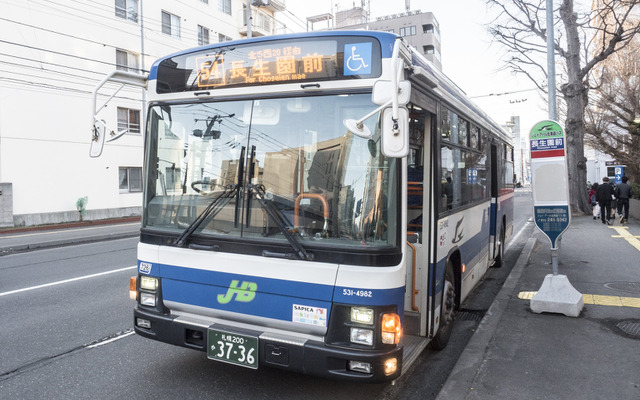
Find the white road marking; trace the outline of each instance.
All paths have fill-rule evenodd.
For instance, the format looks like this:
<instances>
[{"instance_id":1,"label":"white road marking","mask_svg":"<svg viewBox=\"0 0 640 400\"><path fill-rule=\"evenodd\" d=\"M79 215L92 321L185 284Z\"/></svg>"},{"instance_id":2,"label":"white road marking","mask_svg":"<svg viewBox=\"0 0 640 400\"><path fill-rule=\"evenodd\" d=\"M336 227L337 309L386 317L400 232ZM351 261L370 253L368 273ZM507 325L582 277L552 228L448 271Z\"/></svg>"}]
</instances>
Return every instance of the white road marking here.
<instances>
[{"instance_id":1,"label":"white road marking","mask_svg":"<svg viewBox=\"0 0 640 400\"><path fill-rule=\"evenodd\" d=\"M100 342L86 346L88 349L92 349L106 344L111 343L131 335L135 334L135 331L132 329L128 329L128 330L121 332L116 336Z\"/></svg>"},{"instance_id":2,"label":"white road marking","mask_svg":"<svg viewBox=\"0 0 640 400\"><path fill-rule=\"evenodd\" d=\"M128 270L137 269L137 265L133 265L135 266L126 267L94 274L82 276L74 278L58 281L40 285L10 291L6 292L0 293L0 297L13 294L34 290L64 284L87 279L99 277Z\"/></svg>"},{"instance_id":3,"label":"white road marking","mask_svg":"<svg viewBox=\"0 0 640 400\"><path fill-rule=\"evenodd\" d=\"M507 245L505 249L505 250L509 248L510 246L516 242L518 238L524 231L529 225L531 222L529 221L528 220L518 232L516 235L512 236L511 240L510 241Z\"/></svg>"}]
</instances>

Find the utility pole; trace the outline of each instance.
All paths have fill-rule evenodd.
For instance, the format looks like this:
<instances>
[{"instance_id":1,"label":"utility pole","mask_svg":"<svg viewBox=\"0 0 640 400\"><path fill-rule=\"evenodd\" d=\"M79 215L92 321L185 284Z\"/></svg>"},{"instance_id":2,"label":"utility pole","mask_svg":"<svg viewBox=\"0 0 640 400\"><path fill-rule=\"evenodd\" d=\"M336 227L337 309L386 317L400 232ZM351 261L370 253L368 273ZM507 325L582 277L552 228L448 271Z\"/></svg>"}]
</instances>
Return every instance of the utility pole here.
<instances>
[{"instance_id":1,"label":"utility pole","mask_svg":"<svg viewBox=\"0 0 640 400\"><path fill-rule=\"evenodd\" d=\"M554 0L546 0L546 15L547 21L546 25L547 41L547 59L548 103L548 112L550 120L557 121L556 92L555 60L554 37L553 1Z\"/></svg>"},{"instance_id":2,"label":"utility pole","mask_svg":"<svg viewBox=\"0 0 640 400\"><path fill-rule=\"evenodd\" d=\"M140 73L144 75L145 69L145 58L144 35L143 10L143 0L140 0L140 10L139 14L140 20L140 30L141 48L141 52L140 56L141 58ZM142 88L142 102L140 126L140 131L143 137L145 133L144 128L146 125L146 89Z\"/></svg>"},{"instance_id":3,"label":"utility pole","mask_svg":"<svg viewBox=\"0 0 640 400\"><path fill-rule=\"evenodd\" d=\"M246 0L246 14L245 19L246 17L247 33L247 38L252 38L252 31L251 10L251 0Z\"/></svg>"}]
</instances>

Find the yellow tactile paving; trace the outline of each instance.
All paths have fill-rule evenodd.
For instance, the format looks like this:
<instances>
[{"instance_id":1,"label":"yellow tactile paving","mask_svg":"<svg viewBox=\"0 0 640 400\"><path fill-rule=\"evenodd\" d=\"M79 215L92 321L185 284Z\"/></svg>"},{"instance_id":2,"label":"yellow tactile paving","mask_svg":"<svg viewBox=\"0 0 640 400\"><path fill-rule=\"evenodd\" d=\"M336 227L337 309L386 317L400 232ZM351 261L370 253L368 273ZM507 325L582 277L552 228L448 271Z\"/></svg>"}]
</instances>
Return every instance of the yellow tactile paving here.
<instances>
[{"instance_id":1,"label":"yellow tactile paving","mask_svg":"<svg viewBox=\"0 0 640 400\"><path fill-rule=\"evenodd\" d=\"M607 306L625 307L640 308L640 298L602 295L583 294L583 298L584 304ZM518 299L531 300L537 292L535 291L524 291L518 293Z\"/></svg>"},{"instance_id":2,"label":"yellow tactile paving","mask_svg":"<svg viewBox=\"0 0 640 400\"><path fill-rule=\"evenodd\" d=\"M639 251L640 251L640 239L639 241L640 236L634 236L628 231L628 227L618 226L610 226L609 228L615 230L619 235L612 235L611 238L621 238L625 239L625 240Z\"/></svg>"}]
</instances>

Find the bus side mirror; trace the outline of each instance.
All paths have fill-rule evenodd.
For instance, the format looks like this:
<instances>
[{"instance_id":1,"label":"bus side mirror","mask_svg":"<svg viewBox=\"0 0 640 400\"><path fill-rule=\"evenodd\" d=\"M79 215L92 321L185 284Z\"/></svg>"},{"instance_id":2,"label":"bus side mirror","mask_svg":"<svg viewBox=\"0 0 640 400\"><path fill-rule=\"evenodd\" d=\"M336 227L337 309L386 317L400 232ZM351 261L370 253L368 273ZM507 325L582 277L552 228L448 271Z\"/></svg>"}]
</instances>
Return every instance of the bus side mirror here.
<instances>
[{"instance_id":1,"label":"bus side mirror","mask_svg":"<svg viewBox=\"0 0 640 400\"><path fill-rule=\"evenodd\" d=\"M393 97L393 84L391 81L379 80L374 83L372 94L372 103L379 105L385 105L391 102ZM397 95L398 93L398 104L403 106L409 102L411 93L411 83L406 80L398 81Z\"/></svg>"},{"instance_id":2,"label":"bus side mirror","mask_svg":"<svg viewBox=\"0 0 640 400\"><path fill-rule=\"evenodd\" d=\"M382 111L381 132L381 153L387 157L401 158L407 156L409 152L409 131L408 110L404 107L398 107L398 118L394 121L393 114L393 110L390 106Z\"/></svg>"},{"instance_id":3,"label":"bus side mirror","mask_svg":"<svg viewBox=\"0 0 640 400\"><path fill-rule=\"evenodd\" d=\"M102 152L104 146L106 134L106 124L104 120L100 120L96 118L93 125L92 130L90 149L90 158L96 158L100 156Z\"/></svg>"}]
</instances>

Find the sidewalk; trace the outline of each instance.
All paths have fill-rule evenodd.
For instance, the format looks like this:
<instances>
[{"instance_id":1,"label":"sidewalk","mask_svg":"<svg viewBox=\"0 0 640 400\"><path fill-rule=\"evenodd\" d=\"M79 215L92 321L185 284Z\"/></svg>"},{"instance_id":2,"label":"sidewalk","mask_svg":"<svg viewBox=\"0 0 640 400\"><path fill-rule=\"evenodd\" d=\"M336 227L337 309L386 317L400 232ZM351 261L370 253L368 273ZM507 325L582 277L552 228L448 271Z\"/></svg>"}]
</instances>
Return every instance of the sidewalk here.
<instances>
[{"instance_id":1,"label":"sidewalk","mask_svg":"<svg viewBox=\"0 0 640 400\"><path fill-rule=\"evenodd\" d=\"M572 218L571 225L563 236L559 257L559 274L566 275L574 288L583 294L585 305L579 317L575 318L550 313L536 314L529 309L529 299L540 287L546 275L552 273L549 242L536 227L506 282L468 344L438 396L438 400L487 399L640 399L640 224L632 218L629 224L608 226L586 216Z\"/></svg>"},{"instance_id":2,"label":"sidewalk","mask_svg":"<svg viewBox=\"0 0 640 400\"><path fill-rule=\"evenodd\" d=\"M139 236L140 232L140 217L114 219L71 223L54 225L0 229L0 256L17 252L77 244Z\"/></svg>"}]
</instances>

